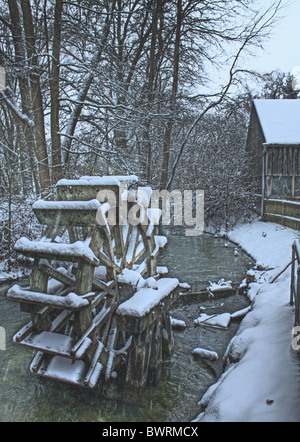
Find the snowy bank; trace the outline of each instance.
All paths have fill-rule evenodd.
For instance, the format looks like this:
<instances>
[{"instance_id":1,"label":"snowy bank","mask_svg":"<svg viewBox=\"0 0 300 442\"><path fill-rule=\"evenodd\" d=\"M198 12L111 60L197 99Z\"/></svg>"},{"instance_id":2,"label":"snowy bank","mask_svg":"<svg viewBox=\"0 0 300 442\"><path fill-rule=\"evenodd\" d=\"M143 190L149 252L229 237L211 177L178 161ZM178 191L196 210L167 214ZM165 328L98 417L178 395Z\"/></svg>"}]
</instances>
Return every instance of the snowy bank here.
<instances>
[{"instance_id":1,"label":"snowy bank","mask_svg":"<svg viewBox=\"0 0 300 442\"><path fill-rule=\"evenodd\" d=\"M237 334L228 347L226 358L226 370L218 382L209 389L200 402L203 412L196 420L200 422L300 422L300 359L297 353L291 348L294 319L294 308L289 305L290 291L290 268L285 272L272 285L271 280L291 261L291 250L293 241L298 238L298 232L269 223L256 222L239 226L230 233L229 238L246 250L256 259L257 263L271 270L256 273L256 281L250 285L250 292L253 303L253 309L244 319Z\"/></svg>"}]
</instances>

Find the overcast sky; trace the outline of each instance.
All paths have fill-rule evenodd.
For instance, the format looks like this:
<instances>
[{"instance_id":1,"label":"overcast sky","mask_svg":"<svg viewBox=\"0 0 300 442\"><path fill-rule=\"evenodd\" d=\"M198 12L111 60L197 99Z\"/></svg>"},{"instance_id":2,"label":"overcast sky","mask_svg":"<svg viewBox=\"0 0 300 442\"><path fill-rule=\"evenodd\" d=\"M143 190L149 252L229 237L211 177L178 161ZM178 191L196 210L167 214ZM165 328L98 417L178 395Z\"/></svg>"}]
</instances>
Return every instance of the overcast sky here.
<instances>
[{"instance_id":1,"label":"overcast sky","mask_svg":"<svg viewBox=\"0 0 300 442\"><path fill-rule=\"evenodd\" d=\"M290 0L289 5L281 13L285 16L280 21L270 36L270 40L265 43L263 51L257 52L257 56L254 58L249 60L249 67L261 72L269 72L277 69L287 73L292 71L295 67L299 67L299 73L300 71L300 0ZM268 1L264 0L260 0L264 8L268 3Z\"/></svg>"}]
</instances>

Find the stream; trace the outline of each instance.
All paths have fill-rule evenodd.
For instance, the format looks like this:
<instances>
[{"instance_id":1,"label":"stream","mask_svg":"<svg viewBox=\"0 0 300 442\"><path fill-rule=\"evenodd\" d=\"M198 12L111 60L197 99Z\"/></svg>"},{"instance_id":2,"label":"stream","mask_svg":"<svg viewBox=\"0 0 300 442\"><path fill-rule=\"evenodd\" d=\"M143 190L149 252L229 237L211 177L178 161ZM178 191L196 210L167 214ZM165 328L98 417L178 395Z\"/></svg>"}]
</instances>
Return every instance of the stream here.
<instances>
[{"instance_id":1,"label":"stream","mask_svg":"<svg viewBox=\"0 0 300 442\"><path fill-rule=\"evenodd\" d=\"M25 324L30 320L29 315L20 312L19 304L7 301L5 294L8 287L2 286L0 290L0 327L4 327L6 334L6 351L0 351L0 422L190 422L200 413L198 402L209 387L217 381L223 370L222 359L229 343L238 330L239 322L232 322L227 331L194 326L193 321L199 317L202 308L208 314L232 313L248 306L249 302L245 296L237 295L211 299L206 295L199 296L195 303L183 302L172 309L171 314L173 318L185 321L187 328L183 331L174 331L175 343L175 350L170 360L163 363L160 377L155 384L136 392L132 387L118 385L115 381L111 381L103 393L99 389L89 390L40 378L30 373L31 351L12 344L12 337ZM188 238L171 234L168 238L168 246L161 256L159 264L168 267L170 276L190 284L195 292L207 287L209 281L216 282L222 278L240 283L245 277L248 269L252 267L249 257L231 243L223 239L216 239L210 235L203 235L199 238ZM199 347L214 351L219 354L219 361L212 363L193 357L192 350Z\"/></svg>"}]
</instances>

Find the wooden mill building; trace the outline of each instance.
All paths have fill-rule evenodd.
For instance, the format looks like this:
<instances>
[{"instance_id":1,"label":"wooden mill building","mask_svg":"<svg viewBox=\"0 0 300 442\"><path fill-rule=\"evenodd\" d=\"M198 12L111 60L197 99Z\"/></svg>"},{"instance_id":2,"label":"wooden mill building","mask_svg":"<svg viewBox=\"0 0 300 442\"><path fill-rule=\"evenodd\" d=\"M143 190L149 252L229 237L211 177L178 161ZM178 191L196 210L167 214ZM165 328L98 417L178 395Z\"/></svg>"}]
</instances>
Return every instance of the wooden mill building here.
<instances>
[{"instance_id":1,"label":"wooden mill building","mask_svg":"<svg viewBox=\"0 0 300 442\"><path fill-rule=\"evenodd\" d=\"M253 173L258 181L261 194L263 196L261 207L262 217L267 214L276 212L275 216L281 215L283 221L285 209L278 204L282 203L287 204L287 201L300 201L300 100L284 100L258 99L253 101L252 110L248 134L247 145L247 152L251 161ZM295 210L289 211L287 216L291 218L300 218L300 205L294 203ZM275 201L273 200L277 200L277 208L274 207ZM299 216L295 211L299 211Z\"/></svg>"}]
</instances>

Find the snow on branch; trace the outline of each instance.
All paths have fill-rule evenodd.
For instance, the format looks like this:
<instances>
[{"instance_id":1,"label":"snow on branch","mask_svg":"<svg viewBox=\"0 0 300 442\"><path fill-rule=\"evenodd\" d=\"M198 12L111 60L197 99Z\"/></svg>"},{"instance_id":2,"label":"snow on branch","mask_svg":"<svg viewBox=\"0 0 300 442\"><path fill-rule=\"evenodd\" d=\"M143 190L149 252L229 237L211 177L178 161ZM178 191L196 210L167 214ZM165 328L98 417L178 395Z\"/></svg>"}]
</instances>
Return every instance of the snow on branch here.
<instances>
[{"instance_id":1,"label":"snow on branch","mask_svg":"<svg viewBox=\"0 0 300 442\"><path fill-rule=\"evenodd\" d=\"M17 104L11 96L10 98L4 93L5 92L0 90L0 98L4 101L7 106L13 113L18 120L24 125L28 125L33 128L34 126L34 122L25 114L19 109Z\"/></svg>"}]
</instances>

